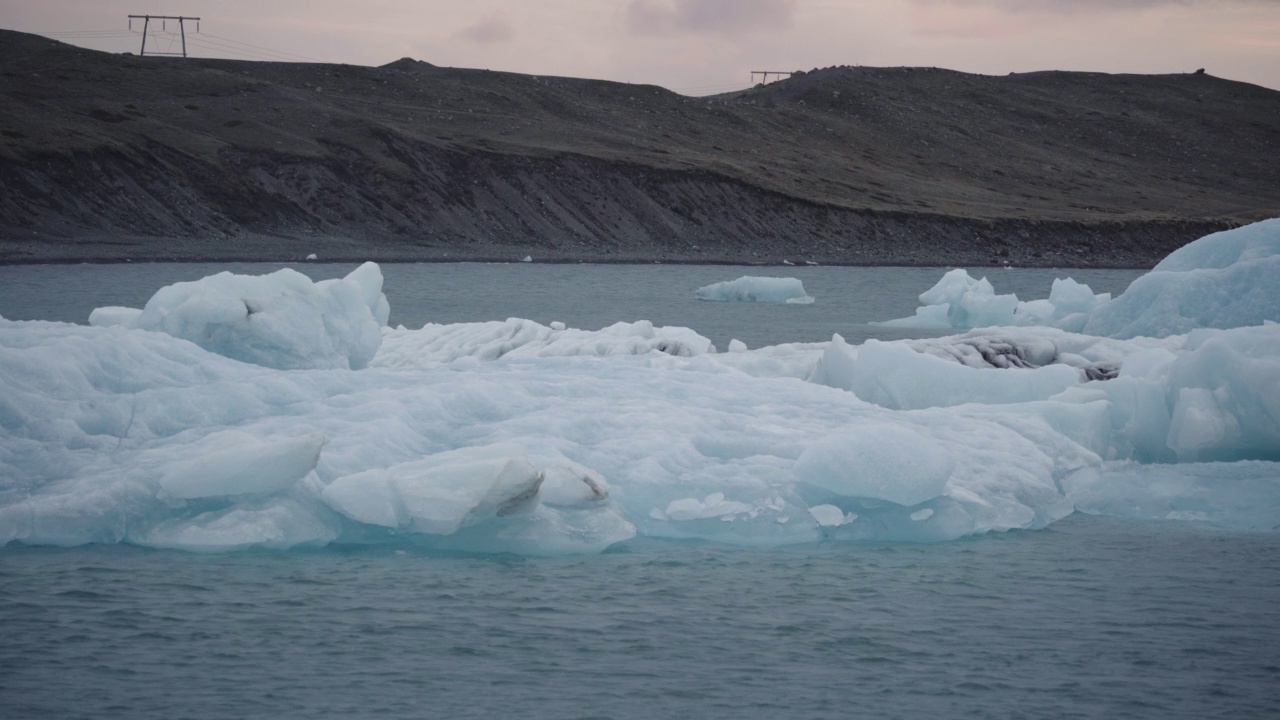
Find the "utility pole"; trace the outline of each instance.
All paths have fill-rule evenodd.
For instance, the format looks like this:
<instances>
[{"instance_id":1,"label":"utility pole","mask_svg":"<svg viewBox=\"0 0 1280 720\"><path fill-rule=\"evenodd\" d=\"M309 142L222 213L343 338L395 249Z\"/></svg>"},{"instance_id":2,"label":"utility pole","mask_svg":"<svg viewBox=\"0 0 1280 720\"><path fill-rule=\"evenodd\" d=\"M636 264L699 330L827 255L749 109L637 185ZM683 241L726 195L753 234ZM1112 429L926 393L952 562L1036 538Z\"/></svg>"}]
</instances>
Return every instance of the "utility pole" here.
<instances>
[{"instance_id":1,"label":"utility pole","mask_svg":"<svg viewBox=\"0 0 1280 720\"><path fill-rule=\"evenodd\" d=\"M152 51L151 55L163 55L187 57L187 52L185 38L185 28L184 21L193 20L197 23L195 32L199 33L200 17L174 16L132 15L128 15L130 31L132 27L132 19L142 19L144 23L141 47L139 55L142 56L146 55L146 43L150 20L155 19L162 21L162 28L167 31L167 20L176 20L179 26L182 44L182 52L164 52Z\"/></svg>"},{"instance_id":2,"label":"utility pole","mask_svg":"<svg viewBox=\"0 0 1280 720\"><path fill-rule=\"evenodd\" d=\"M754 84L757 75L762 76L762 83L768 83L771 75L776 76L780 80L786 77L791 77L795 72L779 71L751 71L751 82Z\"/></svg>"}]
</instances>

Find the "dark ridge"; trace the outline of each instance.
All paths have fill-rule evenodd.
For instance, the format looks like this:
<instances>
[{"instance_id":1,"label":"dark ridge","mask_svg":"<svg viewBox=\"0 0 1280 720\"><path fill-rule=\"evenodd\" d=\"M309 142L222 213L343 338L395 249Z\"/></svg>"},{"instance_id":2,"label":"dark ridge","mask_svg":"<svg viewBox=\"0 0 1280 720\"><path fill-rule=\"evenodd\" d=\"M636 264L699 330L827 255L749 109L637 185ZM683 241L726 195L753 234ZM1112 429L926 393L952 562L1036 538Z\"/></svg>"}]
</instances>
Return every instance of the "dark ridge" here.
<instances>
[{"instance_id":1,"label":"dark ridge","mask_svg":"<svg viewBox=\"0 0 1280 720\"><path fill-rule=\"evenodd\" d=\"M379 67L140 57L85 50L28 34L0 30L0 262L177 259L293 259L314 252L328 259L440 260L534 256L541 260L748 262L811 261L862 264L1144 267L1204 233L1280 214L1280 92L1199 73L1153 76L1048 71L994 77L930 68L825 67L737 93L694 99L651 85L437 67L408 57Z\"/></svg>"}]
</instances>

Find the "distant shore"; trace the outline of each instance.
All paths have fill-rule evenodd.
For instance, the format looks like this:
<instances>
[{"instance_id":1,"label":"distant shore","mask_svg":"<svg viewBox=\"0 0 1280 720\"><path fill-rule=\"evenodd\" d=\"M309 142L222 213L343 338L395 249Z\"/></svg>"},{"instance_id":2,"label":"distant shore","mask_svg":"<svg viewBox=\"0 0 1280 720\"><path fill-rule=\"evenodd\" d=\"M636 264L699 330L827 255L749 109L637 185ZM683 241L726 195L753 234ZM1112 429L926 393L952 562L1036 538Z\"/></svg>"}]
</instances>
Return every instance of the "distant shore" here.
<instances>
[{"instance_id":1,"label":"distant shore","mask_svg":"<svg viewBox=\"0 0 1280 720\"><path fill-rule=\"evenodd\" d=\"M1051 72L988 76L930 68L827 67L739 92L697 98L646 85L440 67L406 58L378 67L201 59L179 60L99 53L25 33L0 32L0 263L305 260L408 262L486 261L777 264L1146 268L1199 236L1280 214L1280 92L1198 73L1147 75Z\"/></svg>"},{"instance_id":2,"label":"distant shore","mask_svg":"<svg viewBox=\"0 0 1280 720\"><path fill-rule=\"evenodd\" d=\"M32 233L25 237L8 234L0 243L0 265L151 262L304 262L313 254L316 262L446 263L459 262L530 262L538 263L758 265L762 266L815 265L869 267L1043 267L1149 269L1176 248L1212 232L1229 228L1231 223L1123 224L1112 228L1039 223L994 229L990 235L970 232L960 241L935 244L926 233L902 233L813 248L784 239L754 241L744 247L713 243L693 247L646 243L636 247L599 245L566 247L541 247L523 244L462 242L454 244L431 244L384 238L362 240L336 236L287 237L246 232L178 238L113 236L53 237Z\"/></svg>"}]
</instances>

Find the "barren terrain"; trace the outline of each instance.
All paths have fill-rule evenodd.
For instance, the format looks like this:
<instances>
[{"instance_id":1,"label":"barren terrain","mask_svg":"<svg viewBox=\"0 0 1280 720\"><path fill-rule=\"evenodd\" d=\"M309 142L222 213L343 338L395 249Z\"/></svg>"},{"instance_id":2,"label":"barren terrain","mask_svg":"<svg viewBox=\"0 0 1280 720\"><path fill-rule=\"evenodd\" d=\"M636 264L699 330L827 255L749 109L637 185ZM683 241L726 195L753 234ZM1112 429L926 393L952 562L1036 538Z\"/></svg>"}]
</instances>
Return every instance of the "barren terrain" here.
<instances>
[{"instance_id":1,"label":"barren terrain","mask_svg":"<svg viewBox=\"0 0 1280 720\"><path fill-rule=\"evenodd\" d=\"M89 51L31 35L0 30L0 262L235 259L417 260L492 259L731 262L807 261L860 264L1145 267L1202 233L1280 214L1280 92L1199 73L1153 76L1047 72L990 77L931 68L827 67L733 94L694 99L653 86L447 68L407 59L380 67L144 57Z\"/></svg>"}]
</instances>

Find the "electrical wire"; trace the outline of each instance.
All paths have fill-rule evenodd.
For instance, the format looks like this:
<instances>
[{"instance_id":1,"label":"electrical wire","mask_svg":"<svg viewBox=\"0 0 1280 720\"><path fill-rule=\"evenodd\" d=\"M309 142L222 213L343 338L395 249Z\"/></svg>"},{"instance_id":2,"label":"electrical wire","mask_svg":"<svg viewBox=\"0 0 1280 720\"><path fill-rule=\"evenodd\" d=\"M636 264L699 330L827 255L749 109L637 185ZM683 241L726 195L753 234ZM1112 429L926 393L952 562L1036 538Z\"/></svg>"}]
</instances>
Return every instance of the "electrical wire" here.
<instances>
[{"instance_id":1,"label":"electrical wire","mask_svg":"<svg viewBox=\"0 0 1280 720\"><path fill-rule=\"evenodd\" d=\"M724 85L713 85L689 87L677 88L671 88L672 91L681 94L692 95L696 96L701 95L710 95L749 89L755 86L748 84L728 84Z\"/></svg>"},{"instance_id":2,"label":"electrical wire","mask_svg":"<svg viewBox=\"0 0 1280 720\"><path fill-rule=\"evenodd\" d=\"M326 62L317 58L290 52L273 50L265 47L226 38L209 33L198 33L203 37L208 38L225 43L237 46L241 46L255 50L268 52L274 54L288 56L307 61L316 62Z\"/></svg>"},{"instance_id":3,"label":"electrical wire","mask_svg":"<svg viewBox=\"0 0 1280 720\"><path fill-rule=\"evenodd\" d=\"M195 47L234 59L245 59L281 62L326 62L317 58L282 50L277 50L208 33L197 32L186 34L187 47ZM145 32L139 30L52 30L33 33L57 40L73 43L80 41L100 41L141 38ZM169 31L162 28L149 28L145 33L148 43L159 43L168 41L168 51L172 51L174 46L180 41L181 35L178 31Z\"/></svg>"},{"instance_id":4,"label":"electrical wire","mask_svg":"<svg viewBox=\"0 0 1280 720\"><path fill-rule=\"evenodd\" d=\"M121 31L104 31L93 33L88 32L76 33L38 33L36 34L55 39L93 39L123 37L136 37L141 34L137 32Z\"/></svg>"},{"instance_id":5,"label":"electrical wire","mask_svg":"<svg viewBox=\"0 0 1280 720\"><path fill-rule=\"evenodd\" d=\"M200 36L186 38L189 45L197 47L236 59L250 59L281 62L297 62L297 60L278 55L238 48L207 40Z\"/></svg>"}]
</instances>

